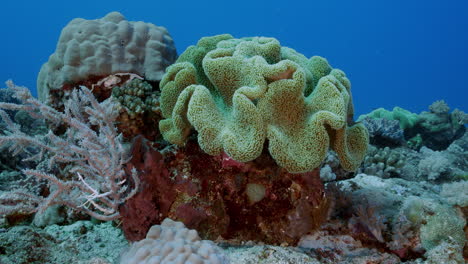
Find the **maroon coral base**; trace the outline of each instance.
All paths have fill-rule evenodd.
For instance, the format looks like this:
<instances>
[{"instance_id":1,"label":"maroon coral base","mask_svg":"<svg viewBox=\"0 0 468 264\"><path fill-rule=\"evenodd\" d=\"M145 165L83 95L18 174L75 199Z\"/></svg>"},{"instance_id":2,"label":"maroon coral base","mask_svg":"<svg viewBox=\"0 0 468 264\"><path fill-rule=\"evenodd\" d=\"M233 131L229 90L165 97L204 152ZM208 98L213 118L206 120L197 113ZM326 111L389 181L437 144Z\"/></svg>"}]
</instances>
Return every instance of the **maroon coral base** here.
<instances>
[{"instance_id":1,"label":"maroon coral base","mask_svg":"<svg viewBox=\"0 0 468 264\"><path fill-rule=\"evenodd\" d=\"M220 236L227 239L253 240L276 244L286 243L295 244L302 235L318 227L326 218L329 204L317 169L310 173L292 174L277 166L266 152L253 162L239 163L231 160L225 155L215 157L205 154L194 141L189 141L185 147L162 153L152 146L150 142L138 136L134 141L132 149L132 160L126 165L129 172L133 167L138 170L141 180L140 192L125 203L120 209L124 233L128 239L133 241L143 239L147 231L152 225L160 223L166 217L183 222L189 228L197 230L203 239L215 239ZM246 193L246 186L253 183L265 186L265 197L256 203L250 201Z\"/></svg>"}]
</instances>

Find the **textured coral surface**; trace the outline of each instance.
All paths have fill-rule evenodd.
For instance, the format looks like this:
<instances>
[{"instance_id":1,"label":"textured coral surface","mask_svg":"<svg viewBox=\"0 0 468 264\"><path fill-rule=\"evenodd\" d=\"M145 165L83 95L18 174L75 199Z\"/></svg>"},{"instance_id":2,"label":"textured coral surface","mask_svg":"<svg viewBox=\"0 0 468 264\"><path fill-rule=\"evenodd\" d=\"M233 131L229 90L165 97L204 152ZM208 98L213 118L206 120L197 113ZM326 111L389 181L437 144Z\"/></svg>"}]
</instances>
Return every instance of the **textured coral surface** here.
<instances>
[{"instance_id":1,"label":"textured coral surface","mask_svg":"<svg viewBox=\"0 0 468 264\"><path fill-rule=\"evenodd\" d=\"M151 81L159 81L164 73L165 69L176 59L176 52L173 41L166 29L150 23L127 21L123 15L117 12L111 12L101 19L89 20L78 18L71 21L62 31L55 51L49 58L48 62L43 65L37 79L38 96L41 101L48 101L55 104L54 100L63 96L62 88L76 85L96 77L101 78L114 73L133 73L142 76Z\"/></svg>"},{"instance_id":2,"label":"textured coral surface","mask_svg":"<svg viewBox=\"0 0 468 264\"><path fill-rule=\"evenodd\" d=\"M159 225L153 225L147 234L146 238L133 244L129 250L123 254L122 258L120 263L125 264L156 263L164 263L171 264L182 263L205 264L225 264L229 263L222 250L211 241L201 240L196 231L187 229L183 223L173 221L170 219L166 219Z\"/></svg>"},{"instance_id":3,"label":"textured coral surface","mask_svg":"<svg viewBox=\"0 0 468 264\"><path fill-rule=\"evenodd\" d=\"M269 152L278 164L291 172L306 172L318 167L323 160L329 147L336 151L343 167L348 170L355 170L362 160L368 144L368 134L364 126L352 123L353 108L350 91L350 82L342 71L330 67L325 59L316 56L309 59L289 48L281 47L277 39L262 37L235 39L228 35L219 35L201 39L196 46L190 46L168 70L161 83L161 110L165 119L160 122L160 130L166 140L181 145L185 143L192 128L198 133L198 142L203 150L210 155L219 155L224 152L235 160L245 162L259 157L267 139Z\"/></svg>"}]
</instances>

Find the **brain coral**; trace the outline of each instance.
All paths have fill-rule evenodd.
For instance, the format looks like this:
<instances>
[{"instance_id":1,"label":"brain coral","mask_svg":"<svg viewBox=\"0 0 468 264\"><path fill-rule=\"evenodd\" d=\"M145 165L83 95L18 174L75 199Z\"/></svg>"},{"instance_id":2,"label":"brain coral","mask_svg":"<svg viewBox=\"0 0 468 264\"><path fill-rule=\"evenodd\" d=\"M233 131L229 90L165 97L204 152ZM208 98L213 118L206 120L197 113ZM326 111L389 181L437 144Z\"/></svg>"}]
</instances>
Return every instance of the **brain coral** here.
<instances>
[{"instance_id":1,"label":"brain coral","mask_svg":"<svg viewBox=\"0 0 468 264\"><path fill-rule=\"evenodd\" d=\"M222 250L212 242L207 240L201 240L196 231L187 229L183 223L173 221L167 217L161 224L152 226L148 232L146 238L133 244L129 250L122 255L121 264L154 263L170 263L211 264L225 264L229 263Z\"/></svg>"},{"instance_id":2,"label":"brain coral","mask_svg":"<svg viewBox=\"0 0 468 264\"><path fill-rule=\"evenodd\" d=\"M266 139L268 139L270 153L279 165L291 172L301 172L310 171L320 165L330 147L336 151L343 167L348 170L355 170L363 159L368 143L368 132L362 124L352 124L353 109L350 91L350 82L341 70L331 68L325 59L317 56L308 59L292 49L284 47L274 38L259 37L236 39L229 35L219 35L201 39L196 46L189 47L167 71L160 83L161 91L161 109L165 119L160 121L159 127L165 139L172 143L183 145L192 129L198 131L198 141L202 149L210 155L218 155L224 151L235 160L243 162L253 160L261 154Z\"/></svg>"},{"instance_id":3,"label":"brain coral","mask_svg":"<svg viewBox=\"0 0 468 264\"><path fill-rule=\"evenodd\" d=\"M111 12L101 19L89 20L78 18L71 21L62 31L55 51L49 58L48 62L43 65L38 76L37 82L38 96L41 101L48 99L50 91L62 89L63 84L75 84L93 76L103 76L121 72L138 74L148 80L159 81L164 73L166 67L173 63L177 56L173 41L166 29L149 23L127 21L119 12Z\"/></svg>"}]
</instances>

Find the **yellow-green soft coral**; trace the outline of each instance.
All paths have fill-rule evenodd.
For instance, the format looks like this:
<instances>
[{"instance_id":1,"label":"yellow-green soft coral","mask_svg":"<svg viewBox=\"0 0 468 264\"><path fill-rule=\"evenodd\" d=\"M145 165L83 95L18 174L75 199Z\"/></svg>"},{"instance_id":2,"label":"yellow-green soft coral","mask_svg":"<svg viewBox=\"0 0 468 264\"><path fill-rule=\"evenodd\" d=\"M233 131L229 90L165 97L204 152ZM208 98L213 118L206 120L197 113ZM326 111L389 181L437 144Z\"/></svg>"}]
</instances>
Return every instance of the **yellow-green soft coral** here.
<instances>
[{"instance_id":1,"label":"yellow-green soft coral","mask_svg":"<svg viewBox=\"0 0 468 264\"><path fill-rule=\"evenodd\" d=\"M259 37L236 39L229 35L220 35L201 39L196 46L189 47L167 71L161 82L161 109L165 119L160 122L160 129L165 139L173 143L183 145L192 128L198 132L198 141L202 149L210 155L218 155L224 151L235 160L243 162L252 160L260 156L266 138L269 142L269 152L279 165L291 172L301 172L310 171L319 166L330 147L336 151L344 168L348 170L355 170L363 160L368 144L368 133L364 126L357 124L348 127L348 117L353 115L349 81L342 71L331 68L326 60L316 56L309 59L289 48L281 47L278 41L273 38Z\"/></svg>"}]
</instances>

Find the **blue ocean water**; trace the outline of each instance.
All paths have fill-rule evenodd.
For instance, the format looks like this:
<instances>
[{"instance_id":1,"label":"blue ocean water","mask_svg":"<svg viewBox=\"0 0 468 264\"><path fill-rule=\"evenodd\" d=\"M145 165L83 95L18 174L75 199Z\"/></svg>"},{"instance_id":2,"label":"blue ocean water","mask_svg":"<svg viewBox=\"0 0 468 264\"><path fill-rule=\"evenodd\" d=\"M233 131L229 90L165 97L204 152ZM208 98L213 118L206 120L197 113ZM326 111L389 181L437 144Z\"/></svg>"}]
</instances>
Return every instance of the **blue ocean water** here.
<instances>
[{"instance_id":1,"label":"blue ocean water","mask_svg":"<svg viewBox=\"0 0 468 264\"><path fill-rule=\"evenodd\" d=\"M119 11L129 20L150 22L167 28L175 41L179 55L190 45L195 44L201 37L230 32L234 37L265 36L277 38L283 46L288 46L307 56L319 55L327 58L332 66L344 70L352 82L353 97L357 116L379 107L391 108L399 106L414 112L424 111L435 100L444 99L452 108L468 109L468 87L466 79L468 64L468 2L463 0L443 1L340 1L336 0L320 1L106 1L35 1L18 0L2 2L0 21L0 52L2 60L0 67L0 82L12 78L18 85L28 86L34 93L36 89L36 76L41 66L54 51L61 29L72 19L78 17L89 19L100 18L112 11Z\"/></svg>"}]
</instances>

